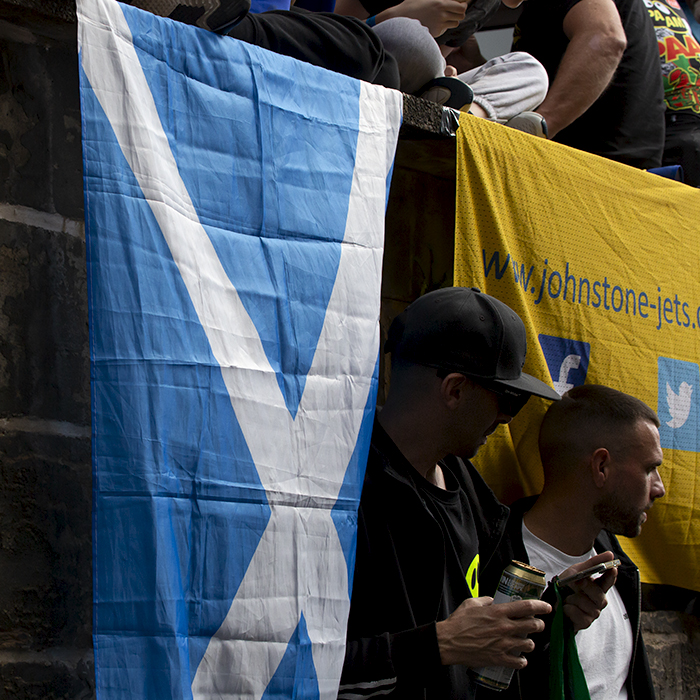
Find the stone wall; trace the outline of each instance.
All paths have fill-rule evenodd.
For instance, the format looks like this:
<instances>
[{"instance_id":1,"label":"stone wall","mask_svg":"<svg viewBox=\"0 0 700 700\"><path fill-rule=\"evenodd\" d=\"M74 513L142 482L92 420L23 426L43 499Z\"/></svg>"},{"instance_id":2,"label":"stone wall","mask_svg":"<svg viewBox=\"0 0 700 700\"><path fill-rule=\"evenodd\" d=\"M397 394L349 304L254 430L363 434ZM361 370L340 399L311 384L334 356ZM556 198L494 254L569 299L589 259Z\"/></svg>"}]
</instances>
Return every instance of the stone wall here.
<instances>
[{"instance_id":1,"label":"stone wall","mask_svg":"<svg viewBox=\"0 0 700 700\"><path fill-rule=\"evenodd\" d=\"M0 699L75 700L94 697L91 627L92 623L90 414L87 306L75 14L71 0L0 0ZM454 148L450 141L414 139L405 131L399 150L389 206L384 276L382 326L419 293L451 283L454 194ZM645 614L645 630L662 700L698 697L700 634L696 615L659 612ZM434 115L419 111L413 123L426 126Z\"/></svg>"},{"instance_id":2,"label":"stone wall","mask_svg":"<svg viewBox=\"0 0 700 700\"><path fill-rule=\"evenodd\" d=\"M0 346L0 628L0 698L85 698L94 696L91 632L92 587L91 546L90 410L86 283L76 42L70 4L36 2L34 10L43 5L43 14L14 4L0 4Z\"/></svg>"},{"instance_id":3,"label":"stone wall","mask_svg":"<svg viewBox=\"0 0 700 700\"><path fill-rule=\"evenodd\" d=\"M75 23L70 3L32 3L33 8L0 3L0 568L0 698L88 698L94 695L91 635L91 487L89 377L85 251L82 217L82 182Z\"/></svg>"},{"instance_id":4,"label":"stone wall","mask_svg":"<svg viewBox=\"0 0 700 700\"><path fill-rule=\"evenodd\" d=\"M696 614L657 611L643 613L643 632L657 693L657 700L697 700L700 696L700 621Z\"/></svg>"}]
</instances>

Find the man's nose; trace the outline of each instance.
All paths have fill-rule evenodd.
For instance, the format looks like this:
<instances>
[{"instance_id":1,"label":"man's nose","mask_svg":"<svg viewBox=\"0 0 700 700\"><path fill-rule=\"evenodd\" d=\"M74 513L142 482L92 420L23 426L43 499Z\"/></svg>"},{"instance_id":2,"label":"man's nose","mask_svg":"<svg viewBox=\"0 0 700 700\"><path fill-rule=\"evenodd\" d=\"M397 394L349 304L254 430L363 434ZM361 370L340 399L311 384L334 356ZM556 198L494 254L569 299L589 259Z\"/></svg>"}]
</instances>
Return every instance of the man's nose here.
<instances>
[{"instance_id":1,"label":"man's nose","mask_svg":"<svg viewBox=\"0 0 700 700\"><path fill-rule=\"evenodd\" d=\"M652 476L652 482L651 489L650 493L652 500L663 497L665 494L665 488L662 480L658 470L655 470Z\"/></svg>"}]
</instances>

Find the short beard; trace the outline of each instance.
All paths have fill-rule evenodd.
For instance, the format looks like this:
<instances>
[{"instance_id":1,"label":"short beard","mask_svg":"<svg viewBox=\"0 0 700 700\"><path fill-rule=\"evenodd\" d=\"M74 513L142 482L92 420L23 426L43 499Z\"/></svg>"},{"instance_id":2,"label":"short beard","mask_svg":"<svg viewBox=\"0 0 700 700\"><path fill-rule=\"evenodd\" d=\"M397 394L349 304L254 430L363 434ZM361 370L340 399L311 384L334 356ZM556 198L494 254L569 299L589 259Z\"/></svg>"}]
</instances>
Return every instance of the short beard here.
<instances>
[{"instance_id":1,"label":"short beard","mask_svg":"<svg viewBox=\"0 0 700 700\"><path fill-rule=\"evenodd\" d=\"M595 505L593 509L593 514L603 526L603 528L611 532L616 535L621 535L630 538L634 538L640 534L642 526L641 517L642 513L638 512L632 512L622 507L611 499L607 499Z\"/></svg>"}]
</instances>

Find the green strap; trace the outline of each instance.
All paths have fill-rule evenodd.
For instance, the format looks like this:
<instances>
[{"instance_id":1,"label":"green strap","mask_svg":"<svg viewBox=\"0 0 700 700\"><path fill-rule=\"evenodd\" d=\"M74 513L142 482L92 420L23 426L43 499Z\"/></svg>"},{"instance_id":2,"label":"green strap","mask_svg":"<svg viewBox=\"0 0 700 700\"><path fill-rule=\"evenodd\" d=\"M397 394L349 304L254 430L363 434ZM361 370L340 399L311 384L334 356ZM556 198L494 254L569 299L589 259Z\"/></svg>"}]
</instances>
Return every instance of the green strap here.
<instances>
[{"instance_id":1,"label":"green strap","mask_svg":"<svg viewBox=\"0 0 700 700\"><path fill-rule=\"evenodd\" d=\"M590 700L590 696L585 678L578 656L573 627L570 621L563 614L563 604L559 588L555 583L555 588L557 600L556 609L551 628L551 634L549 652L549 700Z\"/></svg>"}]
</instances>

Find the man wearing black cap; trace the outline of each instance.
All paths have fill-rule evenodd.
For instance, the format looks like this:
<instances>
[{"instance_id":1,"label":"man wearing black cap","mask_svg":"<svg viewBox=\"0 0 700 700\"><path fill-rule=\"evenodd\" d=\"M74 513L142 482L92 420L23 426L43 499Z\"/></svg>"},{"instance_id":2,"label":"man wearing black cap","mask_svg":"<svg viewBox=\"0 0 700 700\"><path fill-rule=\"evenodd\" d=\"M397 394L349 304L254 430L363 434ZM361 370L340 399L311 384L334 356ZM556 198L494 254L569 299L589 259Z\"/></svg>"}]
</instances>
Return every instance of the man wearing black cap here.
<instances>
[{"instance_id":1,"label":"man wearing black cap","mask_svg":"<svg viewBox=\"0 0 700 700\"><path fill-rule=\"evenodd\" d=\"M338 698L344 700L381 696L404 698L474 698L475 685L468 669L490 666L525 667L521 653L532 651L534 645L527 635L544 630L544 623L536 617L552 610L544 601L521 601L499 605L480 595L479 582L496 582L507 563L501 543L508 514L469 461L498 425L508 423L533 394L552 400L560 398L549 386L522 371L526 350L526 332L521 320L507 305L477 290L450 288L429 293L409 306L391 325L385 350L392 353L391 389L384 407L376 419L359 512L357 554L348 631L348 644Z\"/></svg>"}]
</instances>

